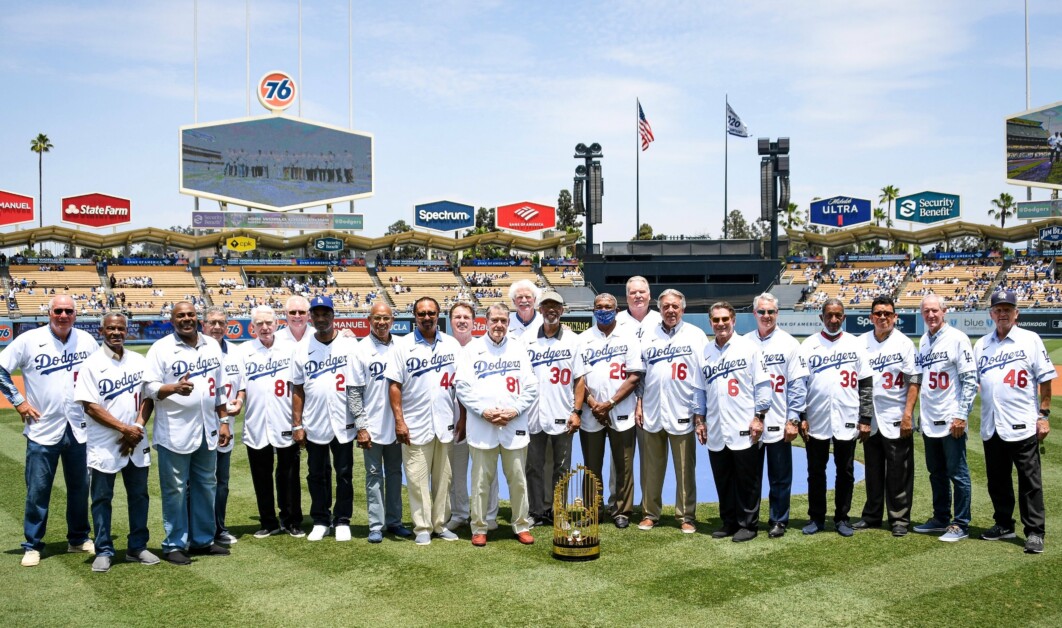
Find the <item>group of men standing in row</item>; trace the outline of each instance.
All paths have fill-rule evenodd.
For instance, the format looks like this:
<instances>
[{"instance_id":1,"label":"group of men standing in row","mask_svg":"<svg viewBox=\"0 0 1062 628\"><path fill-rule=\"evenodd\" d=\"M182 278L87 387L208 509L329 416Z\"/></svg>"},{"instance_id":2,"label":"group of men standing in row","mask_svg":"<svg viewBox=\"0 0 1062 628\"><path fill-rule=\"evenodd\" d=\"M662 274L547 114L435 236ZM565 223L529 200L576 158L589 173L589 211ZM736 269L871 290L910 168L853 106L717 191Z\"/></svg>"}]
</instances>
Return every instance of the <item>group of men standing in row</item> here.
<instances>
[{"instance_id":1,"label":"group of men standing in row","mask_svg":"<svg viewBox=\"0 0 1062 628\"><path fill-rule=\"evenodd\" d=\"M255 340L230 347L223 310L207 310L202 334L193 304L177 303L171 317L175 332L154 343L145 358L124 348L128 323L122 314L108 314L101 320L102 347L73 324L76 314L70 296L55 296L49 306L49 325L20 335L0 355L0 388L27 424L25 566L40 563L51 488L60 459L67 485L68 552L95 552L94 571L107 571L115 553L110 524L114 480L120 472L128 495L130 530L126 561L153 564L160 560L147 549L147 473L151 451L144 428L154 413L153 437L161 485L165 560L189 565L189 554L224 555L237 540L224 526L234 417L244 412L243 432L263 537L283 533L302 538L301 450L306 448L313 540L351 540L353 446L363 449L370 543L380 543L385 532L427 546L433 538L458 540L454 530L469 523L474 546L483 546L496 525L498 459L509 487L514 535L524 545L535 542L528 529L552 521L552 488L571 465L572 439L577 431L585 464L601 478L608 440L612 484L606 511L618 528L627 528L633 515L635 449L639 449L643 531L658 526L669 449L676 478L675 515L682 533L695 533L696 440L707 446L723 523L711 536L744 542L758 535L762 473L766 461L769 489L768 536L782 537L788 528L795 437L804 439L808 462L809 509L805 535L825 530L827 461L832 448L836 468L834 528L842 537L888 522L894 536L904 536L910 527L914 469L915 402L920 401L921 426L933 495L933 517L912 529L955 542L969 535L971 485L966 459L966 423L979 384L982 396L981 425L995 525L980 536L987 541L1014 537L1012 469L1016 468L1027 553L1043 552L1044 517L1038 442L1049 433L1050 383L1056 372L1039 337L1017 326L1016 297L1006 290L992 295L990 314L997 328L975 344L945 321L945 304L931 294L920 305L928 329L918 348L897 329L893 300L882 296L872 303L874 330L859 337L843 332L844 305L834 298L822 304L822 330L800 343L778 326L778 301L768 293L754 299L757 330L738 336L735 309L723 301L710 307L711 337L684 320L685 297L674 289L660 294L653 312L647 280L636 276L627 282L627 311L609 293L596 295L591 328L577 335L561 323L563 296L520 281L510 288L512 304L487 308L485 336L473 338L474 306L460 302L449 309L450 334L439 331L440 304L429 296L415 302L413 333L392 337L393 313L385 303L372 307L369 336L359 341L337 329L329 297L288 299L284 330L267 305L251 311ZM865 446L867 499L860 520L849 524L857 442ZM402 524L402 469L407 479L412 532ZM10 373L22 369L27 397L12 384ZM89 537L87 499L91 490L95 543Z\"/></svg>"}]
</instances>

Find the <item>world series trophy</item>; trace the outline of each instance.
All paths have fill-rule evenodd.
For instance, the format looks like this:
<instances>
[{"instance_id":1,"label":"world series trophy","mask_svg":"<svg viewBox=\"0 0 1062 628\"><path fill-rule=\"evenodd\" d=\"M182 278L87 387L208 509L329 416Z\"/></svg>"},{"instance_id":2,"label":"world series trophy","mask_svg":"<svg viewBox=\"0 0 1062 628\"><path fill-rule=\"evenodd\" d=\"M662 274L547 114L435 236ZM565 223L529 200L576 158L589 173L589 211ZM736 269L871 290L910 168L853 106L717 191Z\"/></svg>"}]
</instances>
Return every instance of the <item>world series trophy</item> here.
<instances>
[{"instance_id":1,"label":"world series trophy","mask_svg":"<svg viewBox=\"0 0 1062 628\"><path fill-rule=\"evenodd\" d=\"M599 521L602 485L600 481L592 471L580 464L562 477L555 487L553 508L554 514L553 545L553 556L559 560L572 561L587 561L596 559L600 556Z\"/></svg>"}]
</instances>

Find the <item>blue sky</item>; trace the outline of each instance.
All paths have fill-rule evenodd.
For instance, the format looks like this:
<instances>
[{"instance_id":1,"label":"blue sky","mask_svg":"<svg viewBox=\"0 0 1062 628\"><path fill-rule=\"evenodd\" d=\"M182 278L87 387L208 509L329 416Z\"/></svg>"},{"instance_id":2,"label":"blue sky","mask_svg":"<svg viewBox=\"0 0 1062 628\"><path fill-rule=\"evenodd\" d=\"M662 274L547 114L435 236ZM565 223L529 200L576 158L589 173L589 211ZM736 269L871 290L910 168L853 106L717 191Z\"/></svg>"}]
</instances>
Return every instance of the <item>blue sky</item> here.
<instances>
[{"instance_id":1,"label":"blue sky","mask_svg":"<svg viewBox=\"0 0 1062 628\"><path fill-rule=\"evenodd\" d=\"M572 186L574 144L597 141L604 147L604 223L596 228L597 240L627 239L635 230L635 97L640 98L658 140L641 156L641 218L659 232L691 235L722 232L725 96L754 136L729 142L729 205L751 218L758 214L759 161L754 137L791 137L793 200L805 208L812 198L841 194L877 200L881 186L896 185L903 194L929 189L961 194L964 220L986 221L989 201L1005 191L1024 201L1025 190L1004 184L1003 117L1026 108L1022 1L688 1L531 2L415 1L354 3L353 82L354 128L376 135L376 196L356 203L370 237L400 218L412 222L412 205L445 198L485 207L527 200L554 205L560 189ZM37 160L29 141L43 131L56 146L44 159L44 221L57 222L60 196L96 191L132 198L135 226L189 224L194 200L178 191L178 126L193 123L193 1L39 1L8 6L0 17L0 68L6 84L5 120L0 129L0 189L37 196ZM245 4L238 0L199 0L198 122L247 116ZM348 124L347 0L303 0L302 117L344 127ZM250 72L253 83L268 70L283 69L299 78L297 1L250 0ZM1030 0L1032 107L1062 100L1062 3ZM202 201L201 209L217 210L216 202ZM1034 190L1033 199L1048 198L1048 191ZM253 100L251 115L266 112Z\"/></svg>"}]
</instances>

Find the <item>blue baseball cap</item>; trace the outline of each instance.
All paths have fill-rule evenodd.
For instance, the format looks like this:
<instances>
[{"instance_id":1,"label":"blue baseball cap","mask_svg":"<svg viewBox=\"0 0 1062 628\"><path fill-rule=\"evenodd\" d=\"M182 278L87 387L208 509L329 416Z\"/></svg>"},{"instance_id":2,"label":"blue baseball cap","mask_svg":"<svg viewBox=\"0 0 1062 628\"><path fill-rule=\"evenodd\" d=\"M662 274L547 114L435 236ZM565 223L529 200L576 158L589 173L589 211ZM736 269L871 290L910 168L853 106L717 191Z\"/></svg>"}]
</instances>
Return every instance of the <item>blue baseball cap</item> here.
<instances>
[{"instance_id":1,"label":"blue baseball cap","mask_svg":"<svg viewBox=\"0 0 1062 628\"><path fill-rule=\"evenodd\" d=\"M1015 291L1002 289L992 294L990 301L990 306L995 306L999 304L1008 304L1013 306L1017 306L1017 302L1018 300Z\"/></svg>"},{"instance_id":2,"label":"blue baseball cap","mask_svg":"<svg viewBox=\"0 0 1062 628\"><path fill-rule=\"evenodd\" d=\"M320 307L327 308L334 312L333 300L328 296L319 295L314 297L310 302L310 310Z\"/></svg>"}]
</instances>

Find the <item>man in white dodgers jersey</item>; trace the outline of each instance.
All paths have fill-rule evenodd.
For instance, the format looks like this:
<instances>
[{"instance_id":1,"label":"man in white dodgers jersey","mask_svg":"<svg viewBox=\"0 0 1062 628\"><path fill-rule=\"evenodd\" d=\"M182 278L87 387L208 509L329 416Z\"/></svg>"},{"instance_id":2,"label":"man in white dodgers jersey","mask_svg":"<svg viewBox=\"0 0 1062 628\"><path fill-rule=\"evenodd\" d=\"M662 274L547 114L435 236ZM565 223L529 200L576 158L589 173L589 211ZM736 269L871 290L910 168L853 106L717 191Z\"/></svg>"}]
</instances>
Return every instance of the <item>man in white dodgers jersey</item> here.
<instances>
[{"instance_id":1,"label":"man in white dodgers jersey","mask_svg":"<svg viewBox=\"0 0 1062 628\"><path fill-rule=\"evenodd\" d=\"M412 537L412 532L402 524L402 448L395 435L395 422L389 399L389 383L384 374L395 342L391 332L394 319L391 307L382 301L375 303L370 312L370 334L359 342L352 359L350 384L347 397L348 409L357 429L356 444L363 452L367 509L369 526L368 543L381 543L385 530L400 538Z\"/></svg>"},{"instance_id":2,"label":"man in white dodgers jersey","mask_svg":"<svg viewBox=\"0 0 1062 628\"><path fill-rule=\"evenodd\" d=\"M651 301L651 286L643 276L632 276L626 281L625 288L627 309L617 314L616 318L618 325L630 325L635 329L635 333L640 343L645 330L659 325L661 321L660 312L650 309ZM640 451L644 444L644 431L640 426L643 417L642 396L642 384L635 389L636 403L635 412L636 428L636 451ZM616 492L616 471L612 467L609 479L609 507L614 509Z\"/></svg>"},{"instance_id":3,"label":"man in white dodgers jersey","mask_svg":"<svg viewBox=\"0 0 1062 628\"><path fill-rule=\"evenodd\" d=\"M722 526L711 534L712 538L720 539L732 536L732 542L745 542L757 537L764 454L759 440L763 437L766 414L771 402L771 382L755 342L734 333L736 315L733 307L725 301L712 304L709 311L714 338L706 344L703 353L701 383L704 387L703 405L697 409L696 428L699 441L708 446L710 462L718 494Z\"/></svg>"},{"instance_id":4,"label":"man in white dodgers jersey","mask_svg":"<svg viewBox=\"0 0 1062 628\"><path fill-rule=\"evenodd\" d=\"M995 525L980 536L985 540L1014 538L1014 511L1015 499L1012 476L1013 468L1017 469L1019 510L1026 537L1024 552L1034 554L1043 553L1045 522L1039 444L1048 436L1051 395L1051 381L1057 374L1041 339L1037 334L1017 326L1018 319L1017 296L1013 291L999 290L990 299L990 315L995 324L995 330L977 341L974 351L981 391L981 434L983 441L988 489L993 506Z\"/></svg>"},{"instance_id":5,"label":"man in white dodgers jersey","mask_svg":"<svg viewBox=\"0 0 1062 628\"><path fill-rule=\"evenodd\" d=\"M458 341L438 329L439 304L433 297L422 297L414 303L415 326L413 332L396 341L385 375L389 382L389 399L395 419L396 439L401 442L411 516L418 545L430 545L432 533L446 541L457 541L457 535L445 526L450 517L449 498L451 479L449 451L456 432L455 375L457 357L463 351Z\"/></svg>"},{"instance_id":6,"label":"man in white dodgers jersey","mask_svg":"<svg viewBox=\"0 0 1062 628\"><path fill-rule=\"evenodd\" d=\"M636 402L633 393L641 379L643 370L638 339L632 326L620 326L616 321L616 298L609 293L599 293L594 301L594 325L579 336L580 343L575 376L585 378L586 397L581 418L580 444L586 466L601 479L607 435L616 477L617 496L615 507L608 510L615 524L620 529L628 527L634 501L633 468L635 444L634 413Z\"/></svg>"},{"instance_id":7,"label":"man in white dodgers jersey","mask_svg":"<svg viewBox=\"0 0 1062 628\"><path fill-rule=\"evenodd\" d=\"M757 345L771 381L771 405L765 419L765 430L761 440L764 445L769 487L769 538L783 537L789 524L792 483L792 442L799 434L800 418L806 409L807 371L806 362L800 352L800 343L787 332L777 327L779 310L777 299L769 293L763 293L754 299L754 311L757 329L744 335Z\"/></svg>"},{"instance_id":8,"label":"man in white dodgers jersey","mask_svg":"<svg viewBox=\"0 0 1062 628\"><path fill-rule=\"evenodd\" d=\"M526 344L508 334L509 310L505 304L494 304L487 309L487 335L471 342L460 357L456 378L457 397L466 409L465 423L457 429L466 432L472 458L471 530L473 546L482 547L487 541L486 511L488 507L490 486L496 473L499 456L508 485L512 507L512 528L519 542L526 545L534 544L534 537L529 533L528 504L525 465L528 441L528 418L532 403L538 393L538 380L531 366Z\"/></svg>"},{"instance_id":9,"label":"man in white dodgers jersey","mask_svg":"<svg viewBox=\"0 0 1062 628\"><path fill-rule=\"evenodd\" d=\"M356 347L356 341L340 333L334 326L334 307L330 296L316 296L310 302L310 316L315 333L309 340L296 345L292 358L292 415L294 440L307 449L307 484L311 497L311 515L313 526L307 541L319 541L333 529L338 543L351 540L350 521L353 508L353 443L356 432L354 423L347 415L347 388L350 380L350 358ZM336 475L334 507L332 501L332 469Z\"/></svg>"},{"instance_id":10,"label":"man in white dodgers jersey","mask_svg":"<svg viewBox=\"0 0 1062 628\"><path fill-rule=\"evenodd\" d=\"M831 298L824 301L820 317L824 329L804 340L801 349L809 371L806 418L801 424L801 435L805 442L808 460L809 524L802 529L803 534L813 534L825 530L826 500L826 468L832 444L836 472L834 522L836 531L843 537L851 537L854 533L849 517L854 486L854 456L860 432L859 425L871 425L874 419L873 376L864 344L858 337L843 331L844 307L839 299Z\"/></svg>"},{"instance_id":11,"label":"man in white dodgers jersey","mask_svg":"<svg viewBox=\"0 0 1062 628\"><path fill-rule=\"evenodd\" d=\"M526 279L522 279L515 282L509 287L508 295L512 304L509 322L509 334L518 338L527 333L534 333L542 323L535 306L542 292L534 283Z\"/></svg>"},{"instance_id":12,"label":"man in white dodgers jersey","mask_svg":"<svg viewBox=\"0 0 1062 628\"><path fill-rule=\"evenodd\" d=\"M224 367L226 379L225 392L227 403L227 410L230 420L235 420L243 407L245 395L239 394L243 386L235 353L232 346L226 339L228 328L228 317L223 307L211 306L204 311L203 331L218 342L224 356ZM215 518L216 524L215 541L230 545L237 542L236 537L230 533L225 524L229 491L229 484L231 461L231 454L235 439L233 438L224 446L219 445L217 452L217 468L216 473L217 485L215 497Z\"/></svg>"},{"instance_id":13,"label":"man in white dodgers jersey","mask_svg":"<svg viewBox=\"0 0 1062 628\"><path fill-rule=\"evenodd\" d=\"M226 408L224 358L217 341L199 331L198 315L192 302L182 301L175 304L170 316L174 332L156 341L148 351L145 375L145 397L155 400L155 421L153 436L161 489L163 522L166 534L162 544L165 559L176 566L192 563L187 553L220 556L229 555L229 549L215 543L216 522L214 512L216 485L217 446L228 444L232 437Z\"/></svg>"},{"instance_id":14,"label":"man in white dodgers jersey","mask_svg":"<svg viewBox=\"0 0 1062 628\"><path fill-rule=\"evenodd\" d=\"M696 487L696 443L694 433L694 421L703 421L703 377L701 369L707 337L699 328L682 321L686 303L684 295L676 290L664 290L657 299L662 318L659 324L647 326L641 339L641 356L644 367L642 403L644 410L639 426L643 431L640 461L643 517L638 529L650 530L659 523L662 506L662 492L669 448L676 477L675 516L683 533L695 533Z\"/></svg>"},{"instance_id":15,"label":"man in white dodgers jersey","mask_svg":"<svg viewBox=\"0 0 1062 628\"><path fill-rule=\"evenodd\" d=\"M916 354L916 366L922 374L920 393L920 414L926 462L932 490L933 516L923 524L913 527L917 533L943 532L939 540L956 543L968 537L972 490L966 451L968 418L977 390L976 364L971 344L967 335L946 323L945 316L947 308L942 298L934 294L923 297L920 310L926 327ZM951 499L954 490L954 507Z\"/></svg>"},{"instance_id":16,"label":"man in white dodgers jersey","mask_svg":"<svg viewBox=\"0 0 1062 628\"><path fill-rule=\"evenodd\" d=\"M547 291L539 298L539 311L543 322L538 332L523 336L531 361L531 366L537 377L539 394L534 400L529 415L530 442L527 450L526 473L529 498L529 513L532 527L552 522L552 492L561 477L571 466L572 435L579 430L581 409L576 404L577 392L582 386L582 381L574 375L578 341L577 334L560 323L564 308L563 296L554 291ZM552 467L547 469L547 450L552 450Z\"/></svg>"},{"instance_id":17,"label":"man in white dodgers jersey","mask_svg":"<svg viewBox=\"0 0 1062 628\"><path fill-rule=\"evenodd\" d=\"M0 387L25 424L23 435L27 438L26 459L26 496L24 520L23 566L38 566L43 549L49 511L49 499L60 459L63 465L67 499L66 519L68 552L95 552L90 537L88 505L89 489L86 455L86 419L82 407L74 399L74 388L82 362L99 348L90 333L74 328L76 313L73 298L60 294L50 300L48 306L49 324L18 335L0 354ZM10 373L21 368L26 391L24 397L12 382Z\"/></svg>"},{"instance_id":18,"label":"man in white dodgers jersey","mask_svg":"<svg viewBox=\"0 0 1062 628\"><path fill-rule=\"evenodd\" d=\"M871 305L871 319L875 328L860 336L865 345L873 374L875 417L872 426L860 425L860 432L869 435L863 440L867 497L860 519L852 526L856 530L881 527L886 509L893 536L900 537L907 535L910 519L914 481L913 415L922 377L915 365L916 350L912 341L896 328L896 314L893 299L885 294L874 299Z\"/></svg>"},{"instance_id":19,"label":"man in white dodgers jersey","mask_svg":"<svg viewBox=\"0 0 1062 628\"><path fill-rule=\"evenodd\" d=\"M95 572L108 572L115 553L112 531L112 502L116 477L121 473L126 492L129 527L126 561L150 565L159 563L160 559L146 548L149 539L148 518L149 503L148 476L150 461L150 442L146 439L145 423L154 405L149 401L144 401L148 408L141 414L143 381L146 359L139 354L124 348L127 332L127 317L120 313L109 313L102 318L100 328L105 343L83 363L75 389L75 399L80 402L91 421L87 427L87 459L91 477L92 509L97 554L91 568Z\"/></svg>"},{"instance_id":20,"label":"man in white dodgers jersey","mask_svg":"<svg viewBox=\"0 0 1062 628\"><path fill-rule=\"evenodd\" d=\"M301 449L294 439L292 426L291 361L295 342L280 336L276 329L277 319L275 311L270 306L260 305L251 310L251 323L256 338L234 349L246 402L242 436L246 451L259 515L260 529L254 533L254 538L264 538L286 531L291 537L300 538L305 536L302 526L303 514L301 499Z\"/></svg>"}]
</instances>

